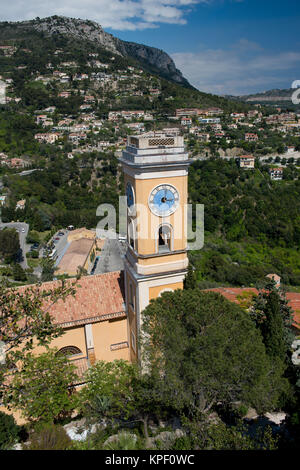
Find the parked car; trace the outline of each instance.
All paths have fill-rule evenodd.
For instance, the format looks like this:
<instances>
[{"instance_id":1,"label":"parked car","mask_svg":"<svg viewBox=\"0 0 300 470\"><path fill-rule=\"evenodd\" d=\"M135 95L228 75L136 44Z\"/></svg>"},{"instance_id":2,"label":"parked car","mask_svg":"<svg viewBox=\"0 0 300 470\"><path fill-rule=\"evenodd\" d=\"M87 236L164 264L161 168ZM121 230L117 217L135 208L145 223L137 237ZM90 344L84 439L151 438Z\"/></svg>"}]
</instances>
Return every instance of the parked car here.
<instances>
[{"instance_id":1,"label":"parked car","mask_svg":"<svg viewBox=\"0 0 300 470\"><path fill-rule=\"evenodd\" d=\"M61 239L59 237L55 237L55 239L53 240L59 241Z\"/></svg>"},{"instance_id":2,"label":"parked car","mask_svg":"<svg viewBox=\"0 0 300 470\"><path fill-rule=\"evenodd\" d=\"M64 234L64 232L60 232L59 231L58 236L63 236Z\"/></svg>"},{"instance_id":3,"label":"parked car","mask_svg":"<svg viewBox=\"0 0 300 470\"><path fill-rule=\"evenodd\" d=\"M39 248L39 244L37 243L35 243L31 245L30 250L30 251L34 251L38 249Z\"/></svg>"}]
</instances>

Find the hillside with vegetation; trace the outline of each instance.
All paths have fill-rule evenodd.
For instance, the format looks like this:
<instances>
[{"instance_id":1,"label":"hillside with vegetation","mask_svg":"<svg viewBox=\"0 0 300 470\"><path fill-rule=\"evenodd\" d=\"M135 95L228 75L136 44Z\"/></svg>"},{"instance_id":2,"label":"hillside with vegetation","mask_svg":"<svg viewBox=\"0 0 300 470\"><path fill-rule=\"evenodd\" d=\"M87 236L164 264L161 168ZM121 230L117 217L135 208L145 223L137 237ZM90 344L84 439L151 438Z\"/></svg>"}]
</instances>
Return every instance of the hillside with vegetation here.
<instances>
[{"instance_id":1,"label":"hillside with vegetation","mask_svg":"<svg viewBox=\"0 0 300 470\"><path fill-rule=\"evenodd\" d=\"M197 271L199 281L205 285L235 285L240 286L253 285L267 274L275 272L279 274L286 285L300 286L300 190L299 169L291 163L284 171L284 179L280 182L271 180L268 171L268 165L260 164L252 171L240 169L233 158L229 163L219 159L213 159L208 161L196 162L191 166L189 177L189 201L205 205L205 224L206 238L203 250L191 254L190 258Z\"/></svg>"},{"instance_id":2,"label":"hillside with vegetation","mask_svg":"<svg viewBox=\"0 0 300 470\"><path fill-rule=\"evenodd\" d=\"M156 130L182 133L191 156L196 159L190 171L190 202L205 204L206 243L203 250L190 256L200 283L249 285L268 272L279 272L286 284L296 288L300 285L299 242L299 179L296 154L286 155L287 147L299 152L298 115L287 110L277 111L269 107L255 106L201 92L191 87L184 81L180 84L166 72L165 66L174 72L173 66L163 53L138 45L123 45L93 22L57 17L17 23L0 22L0 75L6 91L6 100L0 107L0 171L1 193L6 200L1 209L2 222L20 221L28 223L30 228L28 239L42 247L55 231L68 226L95 228L97 224L96 209L100 203L110 203L118 208L118 197L124 193L123 177L118 159L125 145L127 135ZM257 169L249 172L239 168L236 157L245 154L257 156ZM271 165L285 167L282 182L271 181L268 171ZM30 265L37 265L38 260L30 260ZM25 202L25 206L17 207L20 200Z\"/></svg>"}]
</instances>

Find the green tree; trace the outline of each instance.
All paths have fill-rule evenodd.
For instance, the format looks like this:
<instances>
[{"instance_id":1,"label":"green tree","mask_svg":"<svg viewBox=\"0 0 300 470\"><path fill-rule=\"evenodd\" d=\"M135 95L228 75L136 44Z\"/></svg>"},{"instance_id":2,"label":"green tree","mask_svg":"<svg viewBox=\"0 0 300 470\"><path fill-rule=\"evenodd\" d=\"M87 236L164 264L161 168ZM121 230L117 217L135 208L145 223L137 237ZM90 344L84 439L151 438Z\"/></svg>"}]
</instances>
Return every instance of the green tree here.
<instances>
[{"instance_id":1,"label":"green tree","mask_svg":"<svg viewBox=\"0 0 300 470\"><path fill-rule=\"evenodd\" d=\"M13 276L16 281L26 281L26 278L27 280L26 274L24 270L21 266L21 265L17 263L13 265Z\"/></svg>"},{"instance_id":2,"label":"green tree","mask_svg":"<svg viewBox=\"0 0 300 470\"><path fill-rule=\"evenodd\" d=\"M254 298L253 306L250 312L251 315L262 334L267 353L273 357L278 357L283 360L287 360L287 354L290 349L294 336L291 328L294 321L293 311L289 306L284 291L276 286L274 280L263 282L258 296Z\"/></svg>"},{"instance_id":3,"label":"green tree","mask_svg":"<svg viewBox=\"0 0 300 470\"><path fill-rule=\"evenodd\" d=\"M30 436L30 440L29 444L23 445L23 450L66 450L70 448L72 444L72 440L70 438L67 434L64 428L60 425L48 424L48 423L38 427Z\"/></svg>"},{"instance_id":4,"label":"green tree","mask_svg":"<svg viewBox=\"0 0 300 470\"><path fill-rule=\"evenodd\" d=\"M53 324L49 311L54 304L70 295L74 295L76 282L69 282L67 285L63 280L55 289L41 290L39 285L32 287L26 287L21 291L14 288L9 288L3 284L0 287L0 307L1 311L0 322L0 328L1 340L4 344L5 361L0 368L0 397L4 394L9 392L9 384L11 379L12 369L18 361L22 361L30 351L32 351L34 346L45 346L49 345L51 341L59 336L63 333L62 329Z\"/></svg>"},{"instance_id":5,"label":"green tree","mask_svg":"<svg viewBox=\"0 0 300 470\"><path fill-rule=\"evenodd\" d=\"M143 313L142 349L145 366L149 371L159 371L161 378L159 385L164 401L177 410L185 410L191 415L206 415L218 402L224 405L237 401L241 401L256 408L259 412L276 408L282 390L288 390L288 382L282 378L283 367L280 361L270 360L265 351L261 336L247 313L238 306L228 301L221 295L214 293L204 293L196 289L165 293L159 298L151 302Z\"/></svg>"},{"instance_id":6,"label":"green tree","mask_svg":"<svg viewBox=\"0 0 300 470\"><path fill-rule=\"evenodd\" d=\"M16 261L19 255L20 251L20 247L19 238L18 234L15 229L12 229L6 228L0 231L0 255L11 260L12 260Z\"/></svg>"},{"instance_id":7,"label":"green tree","mask_svg":"<svg viewBox=\"0 0 300 470\"><path fill-rule=\"evenodd\" d=\"M55 270L55 261L48 256L44 258L43 258L41 262L42 269L41 280L43 282L45 282L52 281L54 276Z\"/></svg>"},{"instance_id":8,"label":"green tree","mask_svg":"<svg viewBox=\"0 0 300 470\"><path fill-rule=\"evenodd\" d=\"M191 441L189 449L212 450L273 450L278 449L278 438L274 437L270 427L263 429L259 427L254 432L250 433L246 424L241 421L234 425L230 426L221 421L215 424L196 421L188 423L186 428Z\"/></svg>"},{"instance_id":9,"label":"green tree","mask_svg":"<svg viewBox=\"0 0 300 470\"><path fill-rule=\"evenodd\" d=\"M133 398L131 392L131 382L136 372L135 368L131 363L121 360L110 362L98 361L93 367L89 368L86 374L86 381L87 385L81 390L81 401L83 409L86 415L92 418L102 418L106 417L111 418L117 417L124 420L128 419L133 409Z\"/></svg>"},{"instance_id":10,"label":"green tree","mask_svg":"<svg viewBox=\"0 0 300 470\"><path fill-rule=\"evenodd\" d=\"M26 243L30 244L31 243L40 243L40 237L38 232L32 230L32 231L29 232L26 238Z\"/></svg>"},{"instance_id":11,"label":"green tree","mask_svg":"<svg viewBox=\"0 0 300 470\"><path fill-rule=\"evenodd\" d=\"M196 286L196 275L195 271L193 267L190 262L188 267L188 271L184 281L184 288L187 289L194 289Z\"/></svg>"},{"instance_id":12,"label":"green tree","mask_svg":"<svg viewBox=\"0 0 300 470\"><path fill-rule=\"evenodd\" d=\"M115 419L127 422L141 422L143 426L144 436L146 440L146 447L149 447L150 443L148 426L150 417L161 417L164 413L164 404L159 390L156 386L158 378L157 374L150 375L142 371L137 365L120 360L108 363L99 360L94 366L89 369L86 376L87 386L82 389L81 396L82 409L85 415L92 419L95 418L98 420L105 417L111 420Z\"/></svg>"},{"instance_id":13,"label":"green tree","mask_svg":"<svg viewBox=\"0 0 300 470\"><path fill-rule=\"evenodd\" d=\"M0 450L6 450L12 447L15 443L18 437L20 427L17 425L13 416L2 412L0 412Z\"/></svg>"},{"instance_id":14,"label":"green tree","mask_svg":"<svg viewBox=\"0 0 300 470\"><path fill-rule=\"evenodd\" d=\"M13 409L21 410L23 417L30 421L36 421L52 423L70 415L75 408L77 403L77 397L72 391L72 385L78 380L78 376L75 371L75 366L63 355L57 354L56 350L47 349L47 352L37 356L32 353L27 353L23 359L19 369L14 372L9 390L4 394L3 399L4 404Z\"/></svg>"}]
</instances>

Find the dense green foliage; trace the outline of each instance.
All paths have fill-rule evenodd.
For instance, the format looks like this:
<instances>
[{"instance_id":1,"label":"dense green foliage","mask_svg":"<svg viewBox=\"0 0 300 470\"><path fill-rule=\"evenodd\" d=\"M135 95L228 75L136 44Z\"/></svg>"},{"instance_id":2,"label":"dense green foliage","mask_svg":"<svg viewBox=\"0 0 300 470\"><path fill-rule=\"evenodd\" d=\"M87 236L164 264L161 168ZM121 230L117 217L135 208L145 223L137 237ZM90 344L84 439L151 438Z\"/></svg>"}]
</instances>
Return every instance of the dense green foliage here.
<instances>
[{"instance_id":1,"label":"dense green foliage","mask_svg":"<svg viewBox=\"0 0 300 470\"><path fill-rule=\"evenodd\" d=\"M16 261L20 254L20 247L19 238L18 234L15 229L4 228L0 232L0 256L10 261Z\"/></svg>"},{"instance_id":2,"label":"dense green foliage","mask_svg":"<svg viewBox=\"0 0 300 470\"><path fill-rule=\"evenodd\" d=\"M195 203L205 204L205 229L209 232L221 232L230 241L239 241L250 236L260 242L268 242L272 247L277 245L291 247L299 244L300 240L300 179L286 184L281 184L277 182L271 181L266 171L262 172L258 169L252 172L239 169L233 158L229 163L221 159L214 159L205 162L197 161L191 167L189 178L189 197Z\"/></svg>"},{"instance_id":3,"label":"dense green foliage","mask_svg":"<svg viewBox=\"0 0 300 470\"><path fill-rule=\"evenodd\" d=\"M25 153L30 155L37 151L38 146L33 137L38 128L34 122L33 118L30 115L18 114L12 111L1 110L0 115L0 152L10 152L13 156L18 156Z\"/></svg>"},{"instance_id":4,"label":"dense green foliage","mask_svg":"<svg viewBox=\"0 0 300 470\"><path fill-rule=\"evenodd\" d=\"M100 203L111 203L118 209L118 196L122 187L117 180L118 168L117 159L111 154L106 155L100 153L96 155L95 153L72 160L62 157L58 157L47 165L47 169L33 173L25 178L15 175L8 175L5 181L12 192L11 204L1 210L3 221L19 220L29 222L31 230L44 231L54 226L61 227L72 225L79 227L85 226L91 228L97 225L96 209ZM15 202L21 198L25 198L28 202L24 210L15 210ZM100 168L93 168L97 164Z\"/></svg>"},{"instance_id":5,"label":"dense green foliage","mask_svg":"<svg viewBox=\"0 0 300 470\"><path fill-rule=\"evenodd\" d=\"M17 425L13 416L2 412L0 412L0 450L7 450L11 448L15 443L18 437L19 431L20 429L18 425Z\"/></svg>"},{"instance_id":6,"label":"dense green foliage","mask_svg":"<svg viewBox=\"0 0 300 470\"><path fill-rule=\"evenodd\" d=\"M241 286L254 284L270 272L278 273L286 285L300 285L300 258L299 254L300 216L300 180L285 182L271 181L265 167L258 168L253 171L239 169L234 159L229 162L219 159L212 159L208 161L197 161L191 166L189 180L189 198L194 203L204 204L205 218L205 244L203 250L190 254L190 258L197 271L198 279Z\"/></svg>"},{"instance_id":7,"label":"dense green foliage","mask_svg":"<svg viewBox=\"0 0 300 470\"><path fill-rule=\"evenodd\" d=\"M37 356L28 353L23 359L21 369L13 375L9 390L4 396L4 403L14 409L21 410L23 417L30 421L38 421L48 423L52 423L59 420L68 415L75 409L77 401L75 395L71 393L70 386L78 381L78 375L74 372L75 367L65 356L57 354L55 350L48 350L47 352Z\"/></svg>"},{"instance_id":8,"label":"dense green foliage","mask_svg":"<svg viewBox=\"0 0 300 470\"><path fill-rule=\"evenodd\" d=\"M2 401L3 394L8 405L10 401L10 389L9 384L17 363L24 361L28 354L33 350L34 346L48 346L53 339L58 337L63 333L62 329L53 324L49 313L46 309L45 305L50 304L54 305L59 299L64 299L69 295L74 295L75 291L74 287L75 283L67 285L62 282L59 286L51 290L45 290L41 292L38 286L34 287L29 287L22 292L18 291L13 288L9 288L2 282L0 286L0 297L1 313L0 322L1 340L6 344L5 355L5 360L0 369L0 397ZM32 362L30 362L30 356L28 356L29 365L32 366Z\"/></svg>"},{"instance_id":9,"label":"dense green foliage","mask_svg":"<svg viewBox=\"0 0 300 470\"><path fill-rule=\"evenodd\" d=\"M39 426L35 431L31 433L30 438L29 444L23 444L23 450L29 450L31 451L36 450L66 450L71 447L72 443L70 438L63 427L59 425L49 424L44 424L43 426Z\"/></svg>"},{"instance_id":10,"label":"dense green foliage","mask_svg":"<svg viewBox=\"0 0 300 470\"><path fill-rule=\"evenodd\" d=\"M283 366L279 360L270 360L266 354L261 336L247 313L218 294L212 293L203 293L196 289L165 293L159 298L151 302L144 312L143 329L144 339L143 343L144 359L151 371L163 371L164 380L160 382L162 392L176 410L185 410L191 417L207 412L218 403L227 404L236 400L252 406L259 411L276 408L280 395L287 385L281 377Z\"/></svg>"},{"instance_id":11,"label":"dense green foliage","mask_svg":"<svg viewBox=\"0 0 300 470\"><path fill-rule=\"evenodd\" d=\"M82 389L80 396L83 413L90 419L99 421L104 418L109 419L111 423L115 419L123 423L138 422L143 423L143 431L146 442L146 446L149 446L149 434L148 423L150 416L162 417L164 413L163 409L164 405L162 397L156 387L156 378L143 373L136 365L120 360L119 361L109 362L98 361L94 366L89 369L86 375L87 386Z\"/></svg>"}]
</instances>

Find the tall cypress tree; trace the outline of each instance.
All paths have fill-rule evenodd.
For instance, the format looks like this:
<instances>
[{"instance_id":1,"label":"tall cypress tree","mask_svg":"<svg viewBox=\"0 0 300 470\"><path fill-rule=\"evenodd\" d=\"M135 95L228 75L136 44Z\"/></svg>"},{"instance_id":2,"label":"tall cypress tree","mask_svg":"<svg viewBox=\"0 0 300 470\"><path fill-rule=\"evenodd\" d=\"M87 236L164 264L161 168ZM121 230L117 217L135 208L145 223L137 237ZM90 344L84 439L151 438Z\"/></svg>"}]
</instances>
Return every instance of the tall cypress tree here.
<instances>
[{"instance_id":1,"label":"tall cypress tree","mask_svg":"<svg viewBox=\"0 0 300 470\"><path fill-rule=\"evenodd\" d=\"M284 361L286 357L287 348L285 342L284 323L280 308L279 295L275 292L271 292L267 298L264 310L265 316L265 320L261 326L261 330L267 354L272 357L278 357Z\"/></svg>"},{"instance_id":2,"label":"tall cypress tree","mask_svg":"<svg viewBox=\"0 0 300 470\"><path fill-rule=\"evenodd\" d=\"M196 286L196 275L194 269L191 264L189 264L188 269L188 271L184 281L184 289L194 289Z\"/></svg>"},{"instance_id":3,"label":"tall cypress tree","mask_svg":"<svg viewBox=\"0 0 300 470\"><path fill-rule=\"evenodd\" d=\"M287 358L287 353L292 343L294 336L291 327L293 323L293 311L289 306L284 292L276 287L274 280L266 282L260 291L259 295L255 298L253 307L251 311L251 315L262 334L264 342L268 355L273 357L277 356L284 360Z\"/></svg>"}]
</instances>

